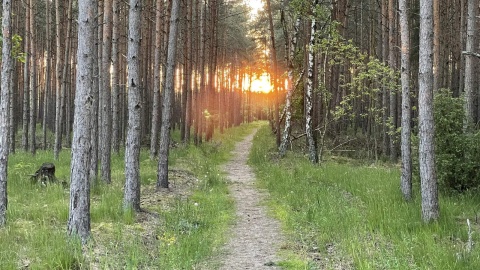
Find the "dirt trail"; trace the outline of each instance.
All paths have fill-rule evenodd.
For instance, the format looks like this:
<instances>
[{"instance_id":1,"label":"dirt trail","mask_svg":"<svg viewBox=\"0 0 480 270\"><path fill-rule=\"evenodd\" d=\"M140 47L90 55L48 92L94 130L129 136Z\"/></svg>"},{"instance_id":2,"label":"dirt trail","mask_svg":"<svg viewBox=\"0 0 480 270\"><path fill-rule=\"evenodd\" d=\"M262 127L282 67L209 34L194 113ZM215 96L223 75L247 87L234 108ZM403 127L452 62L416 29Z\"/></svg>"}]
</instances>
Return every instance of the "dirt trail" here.
<instances>
[{"instance_id":1,"label":"dirt trail","mask_svg":"<svg viewBox=\"0 0 480 270\"><path fill-rule=\"evenodd\" d=\"M225 256L223 257L221 269L229 270L234 269L280 269L274 265L280 260L276 255L283 240L280 230L279 222L267 216L267 211L262 203L264 199L267 195L265 191L258 190L255 185L255 176L251 168L247 164L248 155L251 149L254 132L236 145L235 149L233 152L234 156L223 168L227 175L230 182L230 192L235 200L237 219L231 231L231 237L225 248Z\"/></svg>"}]
</instances>

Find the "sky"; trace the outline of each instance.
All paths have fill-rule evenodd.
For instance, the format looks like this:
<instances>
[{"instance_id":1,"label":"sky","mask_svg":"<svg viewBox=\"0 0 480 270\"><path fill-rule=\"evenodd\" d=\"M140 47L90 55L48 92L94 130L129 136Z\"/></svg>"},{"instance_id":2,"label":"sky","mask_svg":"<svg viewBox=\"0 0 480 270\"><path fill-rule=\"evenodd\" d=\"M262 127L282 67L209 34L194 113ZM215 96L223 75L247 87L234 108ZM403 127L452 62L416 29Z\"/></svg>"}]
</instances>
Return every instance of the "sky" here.
<instances>
[{"instance_id":1,"label":"sky","mask_svg":"<svg viewBox=\"0 0 480 270\"><path fill-rule=\"evenodd\" d=\"M251 16L254 17L256 16L259 10L263 9L264 3L264 1L262 0L244 0L244 2L252 8Z\"/></svg>"}]
</instances>

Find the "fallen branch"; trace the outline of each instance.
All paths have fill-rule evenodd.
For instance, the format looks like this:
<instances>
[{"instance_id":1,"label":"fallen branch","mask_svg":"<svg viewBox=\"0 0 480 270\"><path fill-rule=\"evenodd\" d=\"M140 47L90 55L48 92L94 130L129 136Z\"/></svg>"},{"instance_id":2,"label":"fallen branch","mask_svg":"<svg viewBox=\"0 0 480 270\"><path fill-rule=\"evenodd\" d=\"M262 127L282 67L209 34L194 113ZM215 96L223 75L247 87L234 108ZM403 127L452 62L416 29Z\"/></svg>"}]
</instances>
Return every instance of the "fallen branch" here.
<instances>
[{"instance_id":1,"label":"fallen branch","mask_svg":"<svg viewBox=\"0 0 480 270\"><path fill-rule=\"evenodd\" d=\"M339 147L348 143L352 141L357 140L355 138L353 139L351 139L336 146L329 151L333 151ZM353 149L352 151L354 151Z\"/></svg>"},{"instance_id":2,"label":"fallen branch","mask_svg":"<svg viewBox=\"0 0 480 270\"><path fill-rule=\"evenodd\" d=\"M462 51L462 54L465 55L476 56L474 57L480 58L480 53L471 52L467 51Z\"/></svg>"}]
</instances>

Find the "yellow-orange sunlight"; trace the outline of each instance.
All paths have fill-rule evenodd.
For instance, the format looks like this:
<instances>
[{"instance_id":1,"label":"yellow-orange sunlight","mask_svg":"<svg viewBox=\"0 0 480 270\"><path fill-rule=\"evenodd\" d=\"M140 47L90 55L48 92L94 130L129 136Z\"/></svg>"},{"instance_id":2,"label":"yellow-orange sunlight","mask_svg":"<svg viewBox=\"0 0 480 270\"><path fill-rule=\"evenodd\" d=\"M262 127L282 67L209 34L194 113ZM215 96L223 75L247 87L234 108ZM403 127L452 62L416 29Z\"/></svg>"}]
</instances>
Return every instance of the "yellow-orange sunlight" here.
<instances>
[{"instance_id":1,"label":"yellow-orange sunlight","mask_svg":"<svg viewBox=\"0 0 480 270\"><path fill-rule=\"evenodd\" d=\"M266 73L264 73L258 77L254 78L251 83L251 88L249 89L253 92L259 92L268 93L272 91L273 87L270 81L270 76Z\"/></svg>"}]
</instances>

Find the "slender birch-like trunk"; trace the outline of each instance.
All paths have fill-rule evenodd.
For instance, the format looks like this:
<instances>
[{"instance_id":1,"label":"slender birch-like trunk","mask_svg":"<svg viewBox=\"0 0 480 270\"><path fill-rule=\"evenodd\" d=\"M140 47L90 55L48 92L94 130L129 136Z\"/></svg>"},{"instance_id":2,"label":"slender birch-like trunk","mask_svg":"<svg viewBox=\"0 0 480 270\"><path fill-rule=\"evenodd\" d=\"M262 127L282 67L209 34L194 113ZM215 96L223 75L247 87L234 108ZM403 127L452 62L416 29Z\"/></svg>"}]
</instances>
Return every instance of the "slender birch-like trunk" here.
<instances>
[{"instance_id":1,"label":"slender birch-like trunk","mask_svg":"<svg viewBox=\"0 0 480 270\"><path fill-rule=\"evenodd\" d=\"M305 126L308 148L308 152L309 160L313 163L318 163L318 158L317 151L315 143L313 126L312 122L313 116L313 105L312 98L313 100L314 82L314 50L316 27L316 18L312 17L310 26L311 30L311 34L310 39L308 45L308 73L306 89L305 98L305 110L306 122ZM315 10L316 5L318 4L318 0L313 0L312 10Z\"/></svg>"}]
</instances>

